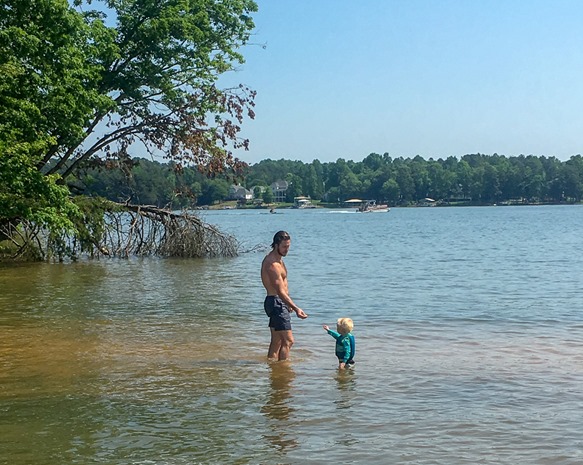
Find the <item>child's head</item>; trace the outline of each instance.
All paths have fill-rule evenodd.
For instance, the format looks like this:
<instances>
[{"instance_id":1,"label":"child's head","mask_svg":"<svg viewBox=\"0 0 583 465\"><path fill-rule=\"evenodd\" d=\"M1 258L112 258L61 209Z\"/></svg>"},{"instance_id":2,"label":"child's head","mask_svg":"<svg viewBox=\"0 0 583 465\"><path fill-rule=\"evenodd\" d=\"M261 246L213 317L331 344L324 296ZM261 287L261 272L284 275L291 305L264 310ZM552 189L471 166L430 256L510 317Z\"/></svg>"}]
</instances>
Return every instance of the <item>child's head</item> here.
<instances>
[{"instance_id":1,"label":"child's head","mask_svg":"<svg viewBox=\"0 0 583 465\"><path fill-rule=\"evenodd\" d=\"M352 319L348 318L339 318L337 321L337 332L343 335L347 334L351 332L354 326Z\"/></svg>"}]
</instances>

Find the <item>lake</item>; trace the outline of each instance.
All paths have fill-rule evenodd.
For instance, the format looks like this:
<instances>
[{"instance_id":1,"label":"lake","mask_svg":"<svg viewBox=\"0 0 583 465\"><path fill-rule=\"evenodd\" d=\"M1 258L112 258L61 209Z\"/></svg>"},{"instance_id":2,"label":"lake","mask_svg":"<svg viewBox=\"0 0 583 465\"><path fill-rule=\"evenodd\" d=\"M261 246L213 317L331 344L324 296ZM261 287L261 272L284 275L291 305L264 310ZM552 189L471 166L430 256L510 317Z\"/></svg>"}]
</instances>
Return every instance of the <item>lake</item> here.
<instances>
[{"instance_id":1,"label":"lake","mask_svg":"<svg viewBox=\"0 0 583 465\"><path fill-rule=\"evenodd\" d=\"M237 237L247 252L233 259L110 259L64 264L0 264L0 463L14 465L35 464L327 464L331 463L444 465L507 464L583 464L583 254L581 250L583 206L506 206L502 207L396 208L385 214L336 210L283 210L274 215L262 210L207 211L202 218ZM258 269L275 232L282 228L292 235L292 246L286 260L291 297L310 315L306 321L292 318L295 340L290 363L266 363L269 336ZM345 315L354 319L357 348L355 369L338 372L333 339L321 329Z\"/></svg>"}]
</instances>

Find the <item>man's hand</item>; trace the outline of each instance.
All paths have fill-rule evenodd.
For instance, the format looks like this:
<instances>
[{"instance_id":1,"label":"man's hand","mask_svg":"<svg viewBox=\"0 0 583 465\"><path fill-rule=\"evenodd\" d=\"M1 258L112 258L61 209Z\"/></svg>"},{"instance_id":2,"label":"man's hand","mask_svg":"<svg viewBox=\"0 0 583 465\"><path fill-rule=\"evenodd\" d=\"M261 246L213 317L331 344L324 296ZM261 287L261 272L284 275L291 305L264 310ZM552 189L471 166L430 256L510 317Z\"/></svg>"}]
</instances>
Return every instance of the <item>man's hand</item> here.
<instances>
[{"instance_id":1,"label":"man's hand","mask_svg":"<svg viewBox=\"0 0 583 465\"><path fill-rule=\"evenodd\" d=\"M327 331L329 330L329 326L325 325L323 325L323 329Z\"/></svg>"},{"instance_id":2,"label":"man's hand","mask_svg":"<svg viewBox=\"0 0 583 465\"><path fill-rule=\"evenodd\" d=\"M297 308L296 312L297 316L301 319L305 319L309 316L302 310L303 309Z\"/></svg>"}]
</instances>

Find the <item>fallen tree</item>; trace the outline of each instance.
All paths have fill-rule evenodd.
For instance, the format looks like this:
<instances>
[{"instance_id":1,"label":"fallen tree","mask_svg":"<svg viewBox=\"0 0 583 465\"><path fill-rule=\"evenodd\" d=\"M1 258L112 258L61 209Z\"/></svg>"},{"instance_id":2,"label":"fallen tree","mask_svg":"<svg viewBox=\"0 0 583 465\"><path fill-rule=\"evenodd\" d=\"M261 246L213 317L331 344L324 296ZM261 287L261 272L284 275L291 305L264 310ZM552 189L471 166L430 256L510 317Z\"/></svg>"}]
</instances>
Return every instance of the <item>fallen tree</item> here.
<instances>
[{"instance_id":1,"label":"fallen tree","mask_svg":"<svg viewBox=\"0 0 583 465\"><path fill-rule=\"evenodd\" d=\"M1 231L12 242L13 250L10 258L15 259L24 257L45 260L55 260L76 259L84 255L94 258L105 257L127 258L131 256L149 256L195 258L232 257L238 255L238 242L234 237L221 232L218 228L203 221L197 216L188 211L176 212L151 206L114 203L100 199L99 203L85 203L93 210L84 214L78 229L71 233L63 230L56 234L34 222L23 220L17 224L9 223L2 226ZM99 211L95 211L95 205L99 205Z\"/></svg>"}]
</instances>

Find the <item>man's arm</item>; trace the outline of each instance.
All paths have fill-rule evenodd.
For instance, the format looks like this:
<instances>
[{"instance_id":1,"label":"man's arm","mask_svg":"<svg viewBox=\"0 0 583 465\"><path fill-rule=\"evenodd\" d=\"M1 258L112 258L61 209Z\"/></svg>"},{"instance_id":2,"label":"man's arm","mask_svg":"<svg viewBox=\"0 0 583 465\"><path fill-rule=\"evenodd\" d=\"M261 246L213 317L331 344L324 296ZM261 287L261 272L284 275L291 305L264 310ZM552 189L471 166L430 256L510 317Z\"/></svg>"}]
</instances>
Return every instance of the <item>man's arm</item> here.
<instances>
[{"instance_id":1,"label":"man's arm","mask_svg":"<svg viewBox=\"0 0 583 465\"><path fill-rule=\"evenodd\" d=\"M268 274L271 282L273 283L278 295L286 304L290 310L295 312L299 318L304 319L308 316L300 307L295 304L289 295L286 282L284 276L284 271L283 266L277 263L272 263L268 269Z\"/></svg>"}]
</instances>

